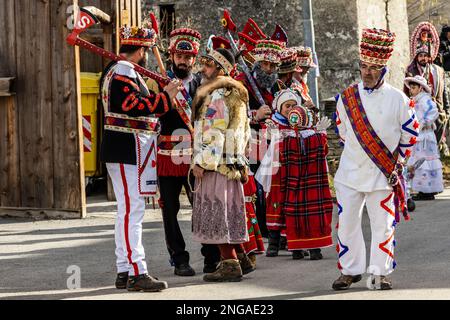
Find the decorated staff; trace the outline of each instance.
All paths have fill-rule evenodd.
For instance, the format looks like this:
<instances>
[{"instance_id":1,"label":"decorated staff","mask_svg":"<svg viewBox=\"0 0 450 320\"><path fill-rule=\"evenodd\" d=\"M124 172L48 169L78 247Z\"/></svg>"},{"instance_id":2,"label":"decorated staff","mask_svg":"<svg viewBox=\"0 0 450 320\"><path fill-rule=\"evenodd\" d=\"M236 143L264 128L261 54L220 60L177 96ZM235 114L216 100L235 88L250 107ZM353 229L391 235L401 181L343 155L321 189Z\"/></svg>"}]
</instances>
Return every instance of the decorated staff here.
<instances>
[{"instance_id":1,"label":"decorated staff","mask_svg":"<svg viewBox=\"0 0 450 320\"><path fill-rule=\"evenodd\" d=\"M224 16L221 21L226 33L226 37L227 37L231 46L232 51L235 56L238 56L237 61L240 66L245 74L246 77L260 105L264 105L265 102L255 82L247 65L239 53L240 52L231 34L231 32L235 33L237 29L236 26L232 20L230 15L228 11L224 9Z\"/></svg>"}]
</instances>

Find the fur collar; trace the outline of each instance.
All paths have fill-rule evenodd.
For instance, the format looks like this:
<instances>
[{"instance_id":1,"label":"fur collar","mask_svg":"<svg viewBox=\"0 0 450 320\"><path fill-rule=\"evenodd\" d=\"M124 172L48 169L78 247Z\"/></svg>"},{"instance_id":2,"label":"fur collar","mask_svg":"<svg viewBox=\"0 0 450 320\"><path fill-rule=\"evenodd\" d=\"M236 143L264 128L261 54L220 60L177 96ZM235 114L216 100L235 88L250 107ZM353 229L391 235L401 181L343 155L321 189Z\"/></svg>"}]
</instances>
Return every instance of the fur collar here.
<instances>
[{"instance_id":1,"label":"fur collar","mask_svg":"<svg viewBox=\"0 0 450 320\"><path fill-rule=\"evenodd\" d=\"M192 104L193 108L193 119L196 119L199 110L208 96L215 90L222 88L224 88L230 91L233 89L235 89L239 95L240 99L246 104L248 103L249 99L248 92L244 85L240 82L235 80L228 76L218 76L216 79L209 83L204 84L198 88L194 99Z\"/></svg>"}]
</instances>

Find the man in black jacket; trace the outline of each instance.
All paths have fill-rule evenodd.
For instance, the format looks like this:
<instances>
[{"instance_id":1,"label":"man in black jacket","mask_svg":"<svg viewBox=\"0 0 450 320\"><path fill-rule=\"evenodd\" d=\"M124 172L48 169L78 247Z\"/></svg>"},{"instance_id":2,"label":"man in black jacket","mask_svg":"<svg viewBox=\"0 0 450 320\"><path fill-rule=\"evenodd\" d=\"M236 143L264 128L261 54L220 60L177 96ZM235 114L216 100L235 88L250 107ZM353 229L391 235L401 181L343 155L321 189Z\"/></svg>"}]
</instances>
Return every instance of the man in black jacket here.
<instances>
[{"instance_id":1,"label":"man in black jacket","mask_svg":"<svg viewBox=\"0 0 450 320\"><path fill-rule=\"evenodd\" d=\"M145 201L144 196L149 195L156 186L156 170L153 165L155 161L142 161L142 156L157 159L152 147L155 148L157 119L153 116L164 114L172 108L172 100L181 88L179 81L175 80L167 85L162 93L156 94L149 91L143 79L134 69L132 62L141 65L145 65L149 47L155 45L156 33L151 29L131 27L124 27L120 30L121 42L121 53L129 61L122 61L110 65L104 72L101 90L101 94L104 111L104 132L101 148L101 161L106 162L107 169L112 181L117 202L118 210L115 227L116 261L118 272L116 280L116 288L131 291L160 291L168 287L166 282L158 280L148 275L144 249L142 243L142 225L145 209Z\"/></svg>"},{"instance_id":2,"label":"man in black jacket","mask_svg":"<svg viewBox=\"0 0 450 320\"><path fill-rule=\"evenodd\" d=\"M188 28L181 28L171 31L169 49L171 66L167 73L169 78L181 80L184 90L178 94L178 102L184 102L184 106L176 106L160 118L161 130L158 139L158 157L157 166L160 197L159 203L162 210L166 243L170 257L170 262L174 267L174 274L180 276L194 276L195 272L189 263L190 256L185 243L177 217L180 209L180 196L183 186L192 205L192 193L189 186L189 178L192 186L194 181L188 176L192 153L192 136L193 130L191 122L191 105L201 81L201 76L191 73L199 50L201 36L198 31ZM204 272L213 272L220 261L220 251L216 245L203 245L201 251L204 257Z\"/></svg>"}]
</instances>

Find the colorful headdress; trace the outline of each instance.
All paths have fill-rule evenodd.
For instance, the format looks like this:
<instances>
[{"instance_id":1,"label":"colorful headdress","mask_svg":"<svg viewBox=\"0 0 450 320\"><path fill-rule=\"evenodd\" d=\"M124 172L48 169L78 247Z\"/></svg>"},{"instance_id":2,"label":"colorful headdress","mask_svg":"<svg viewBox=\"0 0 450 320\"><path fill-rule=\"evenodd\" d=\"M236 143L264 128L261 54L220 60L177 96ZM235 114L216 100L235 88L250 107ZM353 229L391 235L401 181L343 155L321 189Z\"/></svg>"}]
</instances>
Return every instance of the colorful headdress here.
<instances>
[{"instance_id":1,"label":"colorful headdress","mask_svg":"<svg viewBox=\"0 0 450 320\"><path fill-rule=\"evenodd\" d=\"M293 48L287 48L282 52L281 57L281 64L280 64L278 73L280 74L284 74L296 71L298 70L297 67L298 63L297 56L297 50Z\"/></svg>"},{"instance_id":2,"label":"colorful headdress","mask_svg":"<svg viewBox=\"0 0 450 320\"><path fill-rule=\"evenodd\" d=\"M244 46L245 48L245 52L250 51L252 51L256 46L258 41L261 40L266 39L267 37L264 33L259 27L256 23L255 21L250 18L249 18L242 32L238 32L239 42L239 46Z\"/></svg>"},{"instance_id":3,"label":"colorful headdress","mask_svg":"<svg viewBox=\"0 0 450 320\"><path fill-rule=\"evenodd\" d=\"M388 61L392 54L393 50L394 43L396 35L392 32L386 30L373 28L374 29L363 29L361 42L360 45L360 59L361 61L373 64L380 66L386 66Z\"/></svg>"},{"instance_id":4,"label":"colorful headdress","mask_svg":"<svg viewBox=\"0 0 450 320\"><path fill-rule=\"evenodd\" d=\"M198 54L200 45L201 35L198 31L188 28L180 28L173 30L170 34L170 43L168 49L170 53L178 53L196 55Z\"/></svg>"},{"instance_id":5,"label":"colorful headdress","mask_svg":"<svg viewBox=\"0 0 450 320\"><path fill-rule=\"evenodd\" d=\"M310 47L300 46L295 48L297 51L298 66L301 67L309 67L313 68L318 66L313 62L313 55L312 50Z\"/></svg>"},{"instance_id":6,"label":"colorful headdress","mask_svg":"<svg viewBox=\"0 0 450 320\"><path fill-rule=\"evenodd\" d=\"M295 91L289 88L280 91L276 93L274 99L272 103L272 109L281 112L281 108L283 104L287 101L292 100L296 101L297 105L301 105L301 99Z\"/></svg>"},{"instance_id":7,"label":"colorful headdress","mask_svg":"<svg viewBox=\"0 0 450 320\"><path fill-rule=\"evenodd\" d=\"M289 112L288 119L291 126L292 127L296 129L305 129L310 128L313 126L314 122L314 116L311 110L305 107L301 106L296 106Z\"/></svg>"},{"instance_id":8,"label":"colorful headdress","mask_svg":"<svg viewBox=\"0 0 450 320\"><path fill-rule=\"evenodd\" d=\"M275 30L272 36L271 35L271 40L282 42L285 46L288 46L288 38L287 34L283 28L279 25L277 24L275 28Z\"/></svg>"},{"instance_id":9,"label":"colorful headdress","mask_svg":"<svg viewBox=\"0 0 450 320\"><path fill-rule=\"evenodd\" d=\"M256 62L263 61L268 61L273 63L280 64L281 60L281 54L284 48L284 44L280 42L272 40L258 40L257 44L252 53L254 57Z\"/></svg>"},{"instance_id":10,"label":"colorful headdress","mask_svg":"<svg viewBox=\"0 0 450 320\"><path fill-rule=\"evenodd\" d=\"M230 50L231 46L228 40L222 37L212 36L210 38L211 46L206 47L206 53L202 55L203 58L207 58L212 60L221 67L224 71L226 75L230 75L234 69L235 65L234 57Z\"/></svg>"},{"instance_id":11,"label":"colorful headdress","mask_svg":"<svg viewBox=\"0 0 450 320\"><path fill-rule=\"evenodd\" d=\"M440 42L438 33L434 26L429 22L420 22L417 26L413 32L411 38L410 42L410 46L411 58L414 60L419 53L425 53L430 54L433 61L435 60L438 54L439 50L439 46Z\"/></svg>"},{"instance_id":12,"label":"colorful headdress","mask_svg":"<svg viewBox=\"0 0 450 320\"><path fill-rule=\"evenodd\" d=\"M120 28L120 41L121 45L130 45L148 47L152 47L156 45L157 38L157 34L153 28L141 27L134 27L124 26Z\"/></svg>"}]
</instances>

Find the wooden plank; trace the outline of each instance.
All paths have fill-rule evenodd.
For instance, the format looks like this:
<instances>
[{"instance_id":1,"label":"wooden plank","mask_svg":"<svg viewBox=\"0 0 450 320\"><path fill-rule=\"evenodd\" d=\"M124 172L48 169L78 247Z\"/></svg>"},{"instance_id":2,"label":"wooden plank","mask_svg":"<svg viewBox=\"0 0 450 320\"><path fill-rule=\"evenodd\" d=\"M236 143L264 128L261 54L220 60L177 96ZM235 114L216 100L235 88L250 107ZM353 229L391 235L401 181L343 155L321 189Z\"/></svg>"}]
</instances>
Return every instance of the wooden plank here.
<instances>
[{"instance_id":1,"label":"wooden plank","mask_svg":"<svg viewBox=\"0 0 450 320\"><path fill-rule=\"evenodd\" d=\"M112 52L114 51L113 42L113 35L114 19L111 24L107 25L103 25L103 47L104 49ZM100 5L102 10L113 18L115 16L114 3L116 3L109 0L102 0ZM110 60L108 59L103 59L103 69L98 71L101 71L109 64Z\"/></svg>"},{"instance_id":2,"label":"wooden plank","mask_svg":"<svg viewBox=\"0 0 450 320\"><path fill-rule=\"evenodd\" d=\"M141 2L140 0L136 0L137 12L137 20L138 26L142 26L142 11Z\"/></svg>"},{"instance_id":3,"label":"wooden plank","mask_svg":"<svg viewBox=\"0 0 450 320\"><path fill-rule=\"evenodd\" d=\"M116 36L115 43L115 48L116 54L119 54L120 42L120 35L119 37L120 31L120 23L121 19L120 4L120 0L116 0L115 3L115 9L116 13L115 18L116 16L115 27L115 32Z\"/></svg>"},{"instance_id":4,"label":"wooden plank","mask_svg":"<svg viewBox=\"0 0 450 320\"><path fill-rule=\"evenodd\" d=\"M16 96L0 98L0 206L21 206L20 182L18 124L17 100ZM16 52L15 7L14 1L0 1L0 30L5 30L0 38L0 76L6 76L8 77L17 75Z\"/></svg>"},{"instance_id":5,"label":"wooden plank","mask_svg":"<svg viewBox=\"0 0 450 320\"><path fill-rule=\"evenodd\" d=\"M12 84L15 77L6 77L4 78L0 78L0 96L9 96L13 94L15 92L12 92Z\"/></svg>"},{"instance_id":6,"label":"wooden plank","mask_svg":"<svg viewBox=\"0 0 450 320\"><path fill-rule=\"evenodd\" d=\"M22 207L53 207L53 188L52 115L52 95L51 68L53 67L50 36L50 3L46 1L33 1L17 0L15 4L15 12L17 39L17 101L19 117L20 161L20 167L22 202ZM61 41L60 46L64 45Z\"/></svg>"},{"instance_id":7,"label":"wooden plank","mask_svg":"<svg viewBox=\"0 0 450 320\"><path fill-rule=\"evenodd\" d=\"M78 58L75 54L75 48L64 43L70 32L65 24L67 18L66 13L68 6L73 5L73 0L52 0L50 8L50 30L52 61L51 75L52 95L52 107L53 121L52 126L53 136L53 179L54 197L53 208L59 208L81 212L84 194L84 165L82 161L83 150L80 145L83 135L79 127L81 123L81 108L78 108L78 93L80 89L77 78L79 71L76 67Z\"/></svg>"},{"instance_id":8,"label":"wooden plank","mask_svg":"<svg viewBox=\"0 0 450 320\"><path fill-rule=\"evenodd\" d=\"M0 173L0 206L20 206L20 192L19 157L19 147L17 125L17 114L15 98L14 96L12 97L4 97L0 98Z\"/></svg>"}]
</instances>

